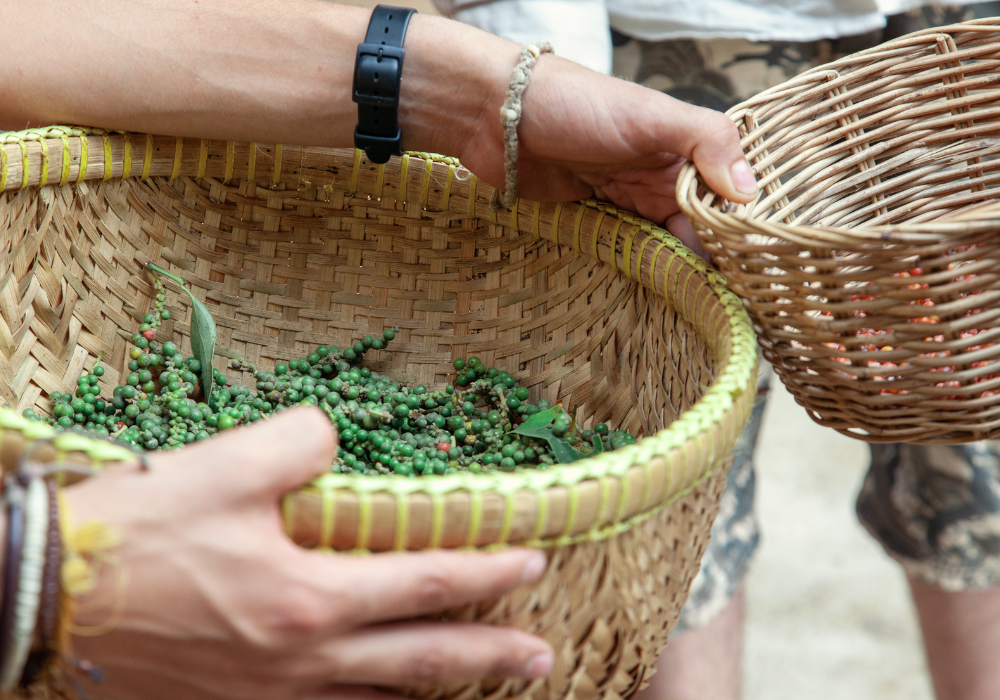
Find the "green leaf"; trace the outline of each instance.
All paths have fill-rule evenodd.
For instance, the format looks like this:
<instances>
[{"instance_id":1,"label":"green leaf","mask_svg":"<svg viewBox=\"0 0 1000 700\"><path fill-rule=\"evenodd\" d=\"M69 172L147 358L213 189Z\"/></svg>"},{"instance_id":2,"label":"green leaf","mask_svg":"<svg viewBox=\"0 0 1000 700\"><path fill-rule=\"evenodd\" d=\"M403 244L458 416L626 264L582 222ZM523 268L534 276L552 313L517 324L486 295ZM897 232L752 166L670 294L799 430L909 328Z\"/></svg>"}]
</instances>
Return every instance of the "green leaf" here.
<instances>
[{"instance_id":1,"label":"green leaf","mask_svg":"<svg viewBox=\"0 0 1000 700\"><path fill-rule=\"evenodd\" d=\"M202 390L206 403L211 398L214 381L212 370L217 334L216 324L206 306L196 298L186 286L184 280L175 276L152 263L147 263L146 267L153 271L162 274L178 283L187 294L192 302L192 312L190 325L192 354L202 365L201 375Z\"/></svg>"},{"instance_id":2,"label":"green leaf","mask_svg":"<svg viewBox=\"0 0 1000 700\"><path fill-rule=\"evenodd\" d=\"M572 448L569 443L555 435L550 427L557 417L566 413L560 404L551 408L529 416L518 426L512 431L516 434L545 441L550 445L555 461L559 463L570 463L590 455L582 455Z\"/></svg>"},{"instance_id":3,"label":"green leaf","mask_svg":"<svg viewBox=\"0 0 1000 700\"><path fill-rule=\"evenodd\" d=\"M520 432L521 428L531 429L544 427L553 422L561 410L561 407L558 405L549 409L542 411L529 416L520 424L515 432Z\"/></svg>"},{"instance_id":4,"label":"green leaf","mask_svg":"<svg viewBox=\"0 0 1000 700\"><path fill-rule=\"evenodd\" d=\"M562 463L570 463L583 458L583 456L577 452L568 444L559 438L553 436L548 440L554 456L557 462Z\"/></svg>"},{"instance_id":5,"label":"green leaf","mask_svg":"<svg viewBox=\"0 0 1000 700\"><path fill-rule=\"evenodd\" d=\"M192 302L191 343L193 356L201 362L201 374L203 394L206 398L211 396L214 380L212 371L215 345L217 338L217 331L215 322L207 308L188 291L189 296Z\"/></svg>"},{"instance_id":6,"label":"green leaf","mask_svg":"<svg viewBox=\"0 0 1000 700\"><path fill-rule=\"evenodd\" d=\"M512 431L516 434L548 441L555 436L550 428L524 428L520 426Z\"/></svg>"}]
</instances>

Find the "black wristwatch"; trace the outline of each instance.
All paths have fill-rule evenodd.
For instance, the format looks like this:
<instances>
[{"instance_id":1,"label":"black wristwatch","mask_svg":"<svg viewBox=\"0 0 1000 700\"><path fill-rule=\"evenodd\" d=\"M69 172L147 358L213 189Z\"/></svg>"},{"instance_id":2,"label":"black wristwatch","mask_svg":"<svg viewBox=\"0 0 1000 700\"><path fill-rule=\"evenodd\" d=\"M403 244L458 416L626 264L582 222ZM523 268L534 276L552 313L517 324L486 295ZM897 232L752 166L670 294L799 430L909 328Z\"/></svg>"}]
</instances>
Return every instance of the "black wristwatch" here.
<instances>
[{"instance_id":1,"label":"black wristwatch","mask_svg":"<svg viewBox=\"0 0 1000 700\"><path fill-rule=\"evenodd\" d=\"M401 131L398 125L398 103L404 55L403 44L409 20L416 10L379 4L373 11L364 42L358 45L353 86L353 101L358 104L358 121L354 137L355 147L364 151L371 162L379 164L387 162L391 156L401 154Z\"/></svg>"}]
</instances>

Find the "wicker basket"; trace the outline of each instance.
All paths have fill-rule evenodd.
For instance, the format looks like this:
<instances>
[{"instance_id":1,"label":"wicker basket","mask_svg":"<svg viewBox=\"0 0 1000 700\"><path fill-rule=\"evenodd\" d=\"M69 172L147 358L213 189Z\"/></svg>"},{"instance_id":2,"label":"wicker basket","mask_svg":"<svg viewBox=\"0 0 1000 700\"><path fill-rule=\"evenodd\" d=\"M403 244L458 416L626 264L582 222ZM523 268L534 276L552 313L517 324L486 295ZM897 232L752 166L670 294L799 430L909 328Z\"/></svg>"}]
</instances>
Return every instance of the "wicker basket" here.
<instances>
[{"instance_id":1,"label":"wicker basket","mask_svg":"<svg viewBox=\"0 0 1000 700\"><path fill-rule=\"evenodd\" d=\"M756 357L750 321L722 278L657 227L603 205L518 203L514 211L490 212L491 189L449 159L409 156L375 167L355 151L217 142L55 127L0 135L0 228L0 393L11 407L49 410L48 393L69 388L103 351L106 391L119 383L129 341L155 291L142 266L151 260L181 276L214 313L219 328L219 369L236 355L268 368L322 343L338 344L389 326L399 327L391 353L378 353L372 366L401 380L440 385L448 380L453 357L475 355L514 374L536 400L564 401L587 424L601 420L647 436L629 448L545 471L419 478L327 476L284 499L287 530L303 546L374 551L525 543L548 548L552 564L540 583L486 605L453 611L452 617L516 626L545 636L558 652L551 676L534 682L496 680L406 691L422 698L627 698L648 680L695 575L724 484L728 455L753 403ZM117 446L63 432L36 454L96 464L130 458ZM0 461L9 468L27 441L53 438L49 427L0 408ZM176 285L166 281L172 319L160 332L188 349L189 307Z\"/></svg>"},{"instance_id":2,"label":"wicker basket","mask_svg":"<svg viewBox=\"0 0 1000 700\"><path fill-rule=\"evenodd\" d=\"M1000 209L997 205L1000 177L1000 19L994 18L918 32L805 73L729 110L760 183L760 196L748 206L736 206L704 191L690 165L680 177L679 201L705 245L751 313L765 355L795 397L818 423L863 440L932 443L965 442L1000 436Z\"/></svg>"}]
</instances>

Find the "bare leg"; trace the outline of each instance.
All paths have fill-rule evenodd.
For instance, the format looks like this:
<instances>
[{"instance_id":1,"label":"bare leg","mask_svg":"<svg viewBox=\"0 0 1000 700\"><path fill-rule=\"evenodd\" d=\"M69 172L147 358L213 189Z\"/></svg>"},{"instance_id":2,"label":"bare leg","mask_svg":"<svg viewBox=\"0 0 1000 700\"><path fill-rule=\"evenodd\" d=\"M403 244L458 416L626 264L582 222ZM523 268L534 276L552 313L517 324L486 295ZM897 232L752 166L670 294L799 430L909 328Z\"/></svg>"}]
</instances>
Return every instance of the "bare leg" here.
<instances>
[{"instance_id":1,"label":"bare leg","mask_svg":"<svg viewBox=\"0 0 1000 700\"><path fill-rule=\"evenodd\" d=\"M958 592L951 592L910 578L909 582L921 625L928 663L937 700L995 700L1000 697L1000 587Z\"/></svg>"},{"instance_id":2,"label":"bare leg","mask_svg":"<svg viewBox=\"0 0 1000 700\"><path fill-rule=\"evenodd\" d=\"M739 700L741 695L743 642L745 611L745 594L742 587L732 598L726 608L705 627L688 631L674 640L660 656L657 669L650 686L635 696L637 700Z\"/></svg>"}]
</instances>

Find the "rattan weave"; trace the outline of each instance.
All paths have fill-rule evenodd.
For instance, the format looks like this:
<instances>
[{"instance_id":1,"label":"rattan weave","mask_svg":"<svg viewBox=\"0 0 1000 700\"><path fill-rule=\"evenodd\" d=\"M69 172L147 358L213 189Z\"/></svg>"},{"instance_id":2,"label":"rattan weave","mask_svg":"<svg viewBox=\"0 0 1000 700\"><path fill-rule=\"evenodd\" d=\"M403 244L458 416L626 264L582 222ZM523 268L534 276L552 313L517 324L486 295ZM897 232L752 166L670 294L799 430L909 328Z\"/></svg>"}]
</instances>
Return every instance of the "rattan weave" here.
<instances>
[{"instance_id":1,"label":"rattan weave","mask_svg":"<svg viewBox=\"0 0 1000 700\"><path fill-rule=\"evenodd\" d=\"M284 499L287 530L303 546L372 551L528 543L549 548L554 564L540 583L505 599L453 614L537 630L560 650L556 668L547 679L530 684L487 681L455 688L413 689L419 697L615 698L628 696L646 680L684 601L717 509L729 453L754 397L755 351L749 320L718 274L651 224L604 205L519 202L514 212L489 212L489 188L451 160L407 156L376 167L354 151L213 142L58 127L3 136L0 207L0 391L5 404L48 410L47 393L65 389L104 352L106 389L118 384L129 340L154 293L143 264L151 260L183 278L214 314L219 328L219 369L234 355L266 367L303 354L319 343L338 344L387 327L399 328L390 352L377 354L372 367L401 380L437 385L447 382L453 357L474 355L515 375L538 398L564 402L585 423L603 421L647 436L633 447L546 471L418 478L329 475ZM52 439L50 428L0 409L0 457L7 466L27 440ZM64 433L53 440L50 456L97 463L130 458L120 447ZM187 350L189 306L173 281L166 282L172 315L158 333Z\"/></svg>"},{"instance_id":2,"label":"rattan weave","mask_svg":"<svg viewBox=\"0 0 1000 700\"><path fill-rule=\"evenodd\" d=\"M743 147L757 174L761 191L753 204L736 206L702 190L693 167L687 167L678 185L679 201L711 255L749 309L765 355L794 396L818 423L869 441L964 442L1000 436L1000 247L1000 209L996 205L1000 172L1000 19L992 18L919 32L809 71L734 107L728 114L740 128Z\"/></svg>"}]
</instances>

